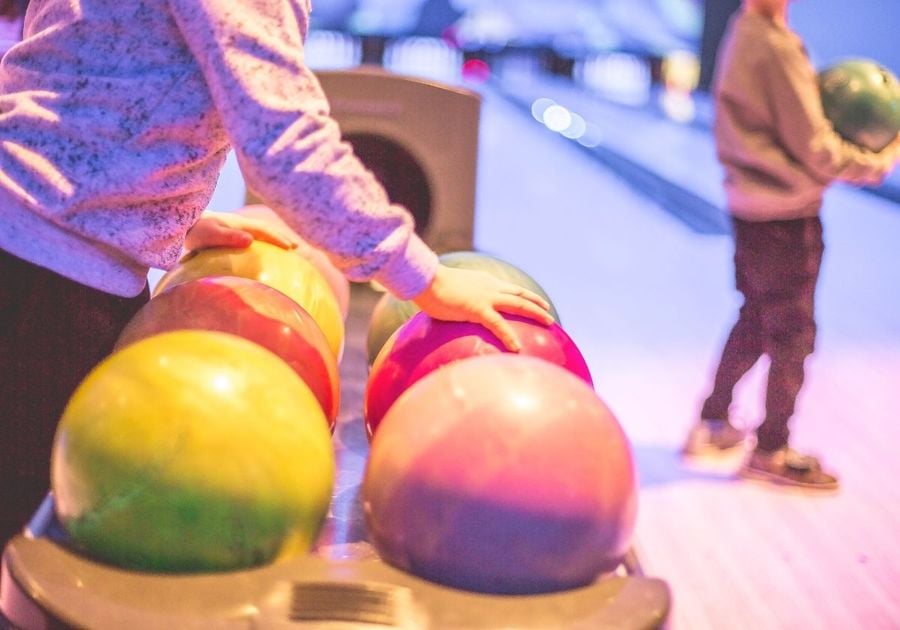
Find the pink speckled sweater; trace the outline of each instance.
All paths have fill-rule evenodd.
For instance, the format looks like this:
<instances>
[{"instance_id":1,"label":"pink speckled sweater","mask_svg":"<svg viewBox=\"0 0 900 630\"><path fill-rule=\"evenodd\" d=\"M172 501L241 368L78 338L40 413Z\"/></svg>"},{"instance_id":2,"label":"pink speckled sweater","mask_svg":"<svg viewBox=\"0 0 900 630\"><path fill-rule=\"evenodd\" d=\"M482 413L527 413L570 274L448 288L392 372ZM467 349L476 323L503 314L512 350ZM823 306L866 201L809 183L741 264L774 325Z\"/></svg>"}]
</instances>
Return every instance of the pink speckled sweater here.
<instances>
[{"instance_id":1,"label":"pink speckled sweater","mask_svg":"<svg viewBox=\"0 0 900 630\"><path fill-rule=\"evenodd\" d=\"M25 40L7 53L0 64L0 248L84 284L125 297L141 292L149 267L169 268L179 257L185 233L208 203L228 149L233 147L249 185L306 239L326 250L352 280L376 279L400 297L414 296L426 287L438 265L436 256L414 233L410 214L389 202L383 189L341 140L317 80L304 64L303 47L310 9L308 0L32 0L25 22Z\"/></svg>"}]
</instances>

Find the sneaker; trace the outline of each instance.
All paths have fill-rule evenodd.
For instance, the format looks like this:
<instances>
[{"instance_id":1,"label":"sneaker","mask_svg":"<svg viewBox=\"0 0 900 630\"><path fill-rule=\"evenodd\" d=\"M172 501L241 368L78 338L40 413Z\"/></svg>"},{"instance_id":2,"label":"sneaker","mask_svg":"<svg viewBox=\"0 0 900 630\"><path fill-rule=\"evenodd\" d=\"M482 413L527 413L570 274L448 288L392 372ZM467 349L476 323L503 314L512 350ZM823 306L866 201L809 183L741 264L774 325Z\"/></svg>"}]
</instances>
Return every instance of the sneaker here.
<instances>
[{"instance_id":1,"label":"sneaker","mask_svg":"<svg viewBox=\"0 0 900 630\"><path fill-rule=\"evenodd\" d=\"M691 429L685 444L682 449L682 454L689 456L717 454L723 454L744 446L746 434L735 427L726 420L714 420L702 419Z\"/></svg>"},{"instance_id":2,"label":"sneaker","mask_svg":"<svg viewBox=\"0 0 900 630\"><path fill-rule=\"evenodd\" d=\"M771 482L779 484L819 490L835 490L840 486L836 477L823 471L820 462L816 457L801 454L788 447L784 447L775 451L770 452L755 450L743 465L739 473L741 477Z\"/></svg>"}]
</instances>

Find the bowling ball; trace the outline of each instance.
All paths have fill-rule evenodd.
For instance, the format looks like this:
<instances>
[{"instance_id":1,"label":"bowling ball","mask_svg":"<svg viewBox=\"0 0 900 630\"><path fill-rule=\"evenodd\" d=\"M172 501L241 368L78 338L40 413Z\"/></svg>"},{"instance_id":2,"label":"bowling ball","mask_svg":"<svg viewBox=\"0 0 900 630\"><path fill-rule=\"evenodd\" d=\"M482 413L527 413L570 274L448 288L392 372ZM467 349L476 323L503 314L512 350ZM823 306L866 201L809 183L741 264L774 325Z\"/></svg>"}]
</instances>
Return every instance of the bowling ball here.
<instances>
[{"instance_id":1,"label":"bowling ball","mask_svg":"<svg viewBox=\"0 0 900 630\"><path fill-rule=\"evenodd\" d=\"M364 414L368 436L373 435L390 407L404 391L429 373L450 363L476 356L508 352L502 342L483 326L471 323L434 320L421 311L415 315L390 338L376 359L368 378L364 398ZM569 335L557 324L546 326L518 316L504 315L523 344L520 354L537 357L554 363L570 371L586 382L589 386L593 386L589 369L581 353Z\"/></svg>"},{"instance_id":2,"label":"bowling ball","mask_svg":"<svg viewBox=\"0 0 900 630\"><path fill-rule=\"evenodd\" d=\"M549 297L541 286L526 273L510 263L489 255L473 251L457 251L443 254L439 257L442 264L455 268L482 270L498 278L528 289L538 294L550 303L550 311L558 323L559 316ZM381 349L391 334L419 310L412 301L401 301L389 294L384 294L373 310L367 334L367 354L369 365L373 363Z\"/></svg>"},{"instance_id":3,"label":"bowling ball","mask_svg":"<svg viewBox=\"0 0 900 630\"><path fill-rule=\"evenodd\" d=\"M99 560L130 569L171 572L227 571L246 568L306 553L316 539L330 502L335 466L330 434L319 404L307 386L284 362L262 347L236 336L217 332L184 330L156 335L127 346L101 362L78 387L63 413L53 445L51 473L57 513L74 547Z\"/></svg>"},{"instance_id":4,"label":"bowling ball","mask_svg":"<svg viewBox=\"0 0 900 630\"><path fill-rule=\"evenodd\" d=\"M535 357L499 354L462 360L435 371L409 388L388 412L372 442L363 482L364 514L374 547L385 562L417 576L457 588L489 593L528 594L563 590L583 586L619 565L631 542L638 506L636 474L630 444L614 416L586 382L561 367Z\"/></svg>"},{"instance_id":5,"label":"bowling ball","mask_svg":"<svg viewBox=\"0 0 900 630\"><path fill-rule=\"evenodd\" d=\"M158 295L167 288L187 281L210 276L238 276L258 281L280 291L296 302L310 314L322 330L334 355L339 358L342 352L344 340L344 323L338 303L326 280L311 262L293 250L289 250L261 241L256 240L246 249L232 248L212 248L194 252L188 255L161 278L154 291L154 295Z\"/></svg>"},{"instance_id":6,"label":"bowling ball","mask_svg":"<svg viewBox=\"0 0 900 630\"><path fill-rule=\"evenodd\" d=\"M290 232L300 242L296 251L311 262L327 281L338 302L341 313L346 322L349 311L350 291L349 282L345 275L333 264L324 251L315 247L303 239L282 219L270 208L261 204L251 204L237 210L238 214L273 223Z\"/></svg>"},{"instance_id":7,"label":"bowling ball","mask_svg":"<svg viewBox=\"0 0 900 630\"><path fill-rule=\"evenodd\" d=\"M835 64L819 73L818 79L824 111L838 133L848 141L873 151L880 151L896 138L900 128L900 84L895 76L887 69L873 61L865 59L852 59Z\"/></svg>"},{"instance_id":8,"label":"bowling ball","mask_svg":"<svg viewBox=\"0 0 900 630\"><path fill-rule=\"evenodd\" d=\"M399 299L386 292L378 301L373 309L368 326L366 346L367 352L367 358L369 365L373 364L379 352L394 332L420 310L412 301Z\"/></svg>"},{"instance_id":9,"label":"bowling ball","mask_svg":"<svg viewBox=\"0 0 900 630\"><path fill-rule=\"evenodd\" d=\"M116 349L152 335L180 329L210 330L234 334L265 347L287 363L311 389L322 407L331 428L336 420L340 399L338 366L321 329L307 312L295 302L275 289L254 280L232 276L213 276L189 281L169 287L149 301L130 321L117 340Z\"/></svg>"}]
</instances>

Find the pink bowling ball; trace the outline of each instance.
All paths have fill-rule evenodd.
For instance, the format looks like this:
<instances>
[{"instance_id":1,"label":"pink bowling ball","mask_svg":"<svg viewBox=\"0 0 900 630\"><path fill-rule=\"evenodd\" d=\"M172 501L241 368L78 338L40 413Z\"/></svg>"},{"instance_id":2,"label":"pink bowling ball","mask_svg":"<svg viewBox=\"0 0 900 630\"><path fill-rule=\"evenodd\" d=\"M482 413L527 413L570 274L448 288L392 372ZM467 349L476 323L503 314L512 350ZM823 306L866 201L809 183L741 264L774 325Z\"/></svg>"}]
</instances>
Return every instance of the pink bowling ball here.
<instances>
[{"instance_id":1,"label":"pink bowling ball","mask_svg":"<svg viewBox=\"0 0 900 630\"><path fill-rule=\"evenodd\" d=\"M435 320L420 311L408 321L385 343L370 371L364 398L364 414L368 435L372 437L387 412L401 394L416 382L436 369L456 361L476 356L509 352L498 338L480 324ZM521 354L546 360L568 370L592 386L592 379L587 365L580 351L566 332L556 323L546 326L522 317L505 315L522 343Z\"/></svg>"}]
</instances>

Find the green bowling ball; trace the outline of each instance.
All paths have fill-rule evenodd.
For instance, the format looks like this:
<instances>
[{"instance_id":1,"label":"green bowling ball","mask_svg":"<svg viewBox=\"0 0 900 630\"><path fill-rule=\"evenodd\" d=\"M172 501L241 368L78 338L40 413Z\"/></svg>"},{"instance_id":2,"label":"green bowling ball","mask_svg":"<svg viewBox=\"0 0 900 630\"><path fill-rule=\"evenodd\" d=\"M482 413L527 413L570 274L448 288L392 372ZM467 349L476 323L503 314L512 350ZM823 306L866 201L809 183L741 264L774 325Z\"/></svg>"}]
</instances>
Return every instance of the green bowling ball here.
<instances>
[{"instance_id":1,"label":"green bowling ball","mask_svg":"<svg viewBox=\"0 0 900 630\"><path fill-rule=\"evenodd\" d=\"M850 142L873 151L880 151L896 138L900 128L900 84L892 72L873 61L865 59L852 59L835 64L819 73L818 79L824 111L837 133Z\"/></svg>"},{"instance_id":2,"label":"green bowling ball","mask_svg":"<svg viewBox=\"0 0 900 630\"><path fill-rule=\"evenodd\" d=\"M550 312L559 323L559 316L546 291L529 275L517 267L499 258L475 251L456 251L443 254L439 257L442 264L454 268L482 270L498 278L526 288L538 294L550 303ZM371 366L381 349L393 333L419 310L411 301L400 300L386 293L378 302L373 310L367 334L367 359Z\"/></svg>"},{"instance_id":3,"label":"green bowling ball","mask_svg":"<svg viewBox=\"0 0 900 630\"><path fill-rule=\"evenodd\" d=\"M379 300L373 309L367 333L367 357L369 365L373 364L375 359L383 346L394 332L398 329L416 313L418 309L413 302L401 300L386 292Z\"/></svg>"}]
</instances>

